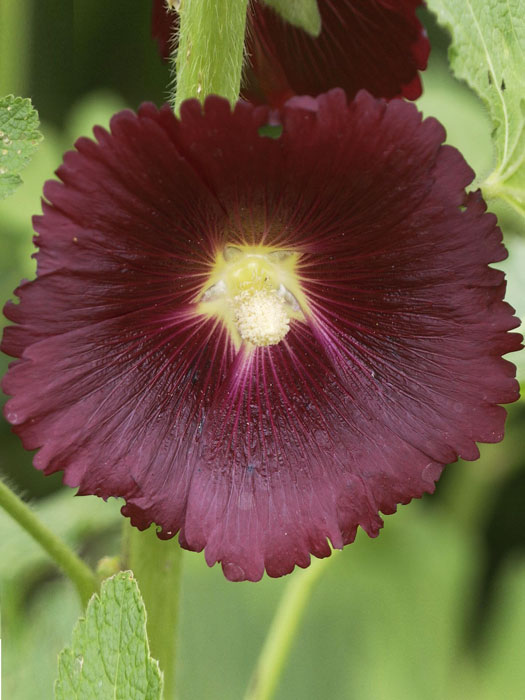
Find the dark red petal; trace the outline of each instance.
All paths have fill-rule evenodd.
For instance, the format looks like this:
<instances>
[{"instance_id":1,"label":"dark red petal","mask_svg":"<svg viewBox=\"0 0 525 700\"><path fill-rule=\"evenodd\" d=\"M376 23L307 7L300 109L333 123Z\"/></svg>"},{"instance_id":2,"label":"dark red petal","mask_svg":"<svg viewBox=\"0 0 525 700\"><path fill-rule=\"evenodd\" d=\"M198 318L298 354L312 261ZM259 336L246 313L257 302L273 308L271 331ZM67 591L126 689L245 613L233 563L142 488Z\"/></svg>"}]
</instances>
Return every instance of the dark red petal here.
<instances>
[{"instance_id":1,"label":"dark red petal","mask_svg":"<svg viewBox=\"0 0 525 700\"><path fill-rule=\"evenodd\" d=\"M430 47L426 34L416 15L416 9L423 4L420 0L318 0L323 26L320 36L316 38L282 20L276 12L262 2L255 2L248 34L248 53L250 57L243 94L247 99L279 106L293 94L317 95L335 87L342 87L351 99L363 87L377 97L391 98L399 96L415 99L422 93L418 71L426 68Z\"/></svg>"},{"instance_id":2,"label":"dark red petal","mask_svg":"<svg viewBox=\"0 0 525 700\"><path fill-rule=\"evenodd\" d=\"M423 121L414 106L398 101L386 104L362 92L349 104L338 89L315 100L293 99L281 112L282 138L260 138L257 130L268 121L268 110L240 102L232 113L225 99L208 98L203 112L196 100L183 104L179 122L169 109L144 105L137 115L123 111L112 120L110 133L96 129L97 142L81 138L57 172L61 182L47 182L43 215L36 218L38 279L19 288L20 303L6 306L6 314L15 324L6 330L2 348L16 358L3 384L11 397L5 412L28 449L39 449L34 465L48 473L64 469L66 482L84 494L125 497L124 513L141 529L156 522L164 539L179 533L183 547L206 551L207 563L221 561L227 578L257 580L265 570L275 577L330 553L328 539L336 548L352 541L359 524L373 537L383 525L378 512L393 513L397 505L431 491L444 465L458 457L476 458L476 442L501 440L505 411L498 405L518 398L513 366L500 356L518 348L520 337L507 331L518 324L504 298L503 275L488 265L505 257L500 232L478 193L464 194L474 174L456 150L442 145L444 130L433 118ZM272 244L300 252L299 275L309 306L306 322L295 321L281 344L237 352L221 324L195 313L195 300L207 279L215 254L225 244Z\"/></svg>"}]
</instances>

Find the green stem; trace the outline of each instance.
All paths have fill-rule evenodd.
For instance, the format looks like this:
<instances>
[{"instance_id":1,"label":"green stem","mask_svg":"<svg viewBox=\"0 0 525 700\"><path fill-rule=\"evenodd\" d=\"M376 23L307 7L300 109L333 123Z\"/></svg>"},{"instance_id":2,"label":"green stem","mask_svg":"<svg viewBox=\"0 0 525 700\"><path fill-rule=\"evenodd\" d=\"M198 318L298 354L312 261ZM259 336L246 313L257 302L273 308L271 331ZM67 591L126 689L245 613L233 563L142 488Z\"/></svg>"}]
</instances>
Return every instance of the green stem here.
<instances>
[{"instance_id":1,"label":"green stem","mask_svg":"<svg viewBox=\"0 0 525 700\"><path fill-rule=\"evenodd\" d=\"M11 516L24 529L38 542L75 585L79 595L84 607L98 587L96 577L91 568L80 559L69 546L54 534L18 496L0 481L0 504Z\"/></svg>"},{"instance_id":2,"label":"green stem","mask_svg":"<svg viewBox=\"0 0 525 700\"><path fill-rule=\"evenodd\" d=\"M276 613L270 627L267 637L245 694L245 700L269 700L274 692L307 603L314 586L321 574L327 568L328 560L312 559L310 566L306 569L295 573L290 580L281 599ZM330 559L334 558L333 552Z\"/></svg>"},{"instance_id":3,"label":"green stem","mask_svg":"<svg viewBox=\"0 0 525 700\"><path fill-rule=\"evenodd\" d=\"M147 628L151 654L158 660L164 676L164 700L172 700L175 696L175 677L176 643L182 558L182 550L175 539L166 541L158 539L154 525L142 533L126 521L124 533L125 565L131 568L138 582L147 612Z\"/></svg>"},{"instance_id":4,"label":"green stem","mask_svg":"<svg viewBox=\"0 0 525 700\"><path fill-rule=\"evenodd\" d=\"M176 71L176 93L174 103L177 114L182 102L187 99L196 97L203 102L206 96L212 94L224 96L233 104L239 97L242 69L248 0L182 0L180 7L180 27L178 52L175 59Z\"/></svg>"},{"instance_id":5,"label":"green stem","mask_svg":"<svg viewBox=\"0 0 525 700\"><path fill-rule=\"evenodd\" d=\"M10 94L19 95L24 95L27 89L29 61L31 48L30 35L31 20L30 13L30 8L28 0L16 0L12 2L0 2L0 95Z\"/></svg>"}]
</instances>

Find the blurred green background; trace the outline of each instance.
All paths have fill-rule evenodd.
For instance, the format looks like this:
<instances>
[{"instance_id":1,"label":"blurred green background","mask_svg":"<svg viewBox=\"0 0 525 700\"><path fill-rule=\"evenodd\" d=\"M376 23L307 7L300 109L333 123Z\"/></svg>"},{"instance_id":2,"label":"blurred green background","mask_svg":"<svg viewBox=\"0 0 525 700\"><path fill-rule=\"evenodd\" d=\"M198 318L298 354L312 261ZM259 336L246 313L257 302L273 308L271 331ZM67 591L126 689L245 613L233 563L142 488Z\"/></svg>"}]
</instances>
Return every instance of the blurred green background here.
<instances>
[{"instance_id":1,"label":"blurred green background","mask_svg":"<svg viewBox=\"0 0 525 700\"><path fill-rule=\"evenodd\" d=\"M524 637L525 633L525 403L510 406L507 435L502 445L483 446L479 462L451 464L438 485L436 494L401 508L397 514L386 518L385 530L376 541L360 534L356 543L326 562L326 571L315 590L278 690L276 698L323 698L369 700L477 698L519 700L525 697ZM31 215L40 211L40 191L78 135L89 135L95 123L107 124L114 111L146 101L163 102L169 77L150 37L150 0L74 0L3 0L0 4L0 94L12 93L31 97L40 114L45 141L23 176L25 184L12 198L0 203L0 298L8 299L21 278L33 276ZM183 601L179 661L179 697L184 700L241 698L270 621L288 578L235 585L224 580L219 568L208 570L201 554L184 555ZM0 512L0 582L2 595L3 679L5 697L14 700L51 699L58 651L70 641L73 624L80 612L74 591L18 526ZM94 497L74 498L72 491L61 488L61 476L45 477L31 467L31 461L3 419L0 425L0 472L17 490L35 503L45 521L91 561L118 551L121 522L118 502L104 503ZM424 114L438 117L446 125L449 142L460 148L480 179L491 169L490 125L479 100L449 75L446 60L447 38L425 12L421 13L434 47L429 69L424 76L425 93L418 103ZM510 302L525 316L525 227L509 210L495 205L511 256L503 265L508 272ZM9 358L0 357L3 374Z\"/></svg>"}]
</instances>

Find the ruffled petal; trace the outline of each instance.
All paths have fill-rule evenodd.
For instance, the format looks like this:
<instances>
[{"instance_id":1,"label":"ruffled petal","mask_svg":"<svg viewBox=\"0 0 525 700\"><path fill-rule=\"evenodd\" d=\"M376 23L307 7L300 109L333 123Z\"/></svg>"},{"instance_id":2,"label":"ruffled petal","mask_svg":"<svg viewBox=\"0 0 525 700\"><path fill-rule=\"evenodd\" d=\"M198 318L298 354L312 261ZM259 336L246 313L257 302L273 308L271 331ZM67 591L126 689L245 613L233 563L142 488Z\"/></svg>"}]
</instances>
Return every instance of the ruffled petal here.
<instances>
[{"instance_id":1,"label":"ruffled petal","mask_svg":"<svg viewBox=\"0 0 525 700\"><path fill-rule=\"evenodd\" d=\"M455 149L443 145L444 129L405 102L384 103L363 92L348 104L340 89L311 100L293 99L281 112L282 138L261 138L258 129L268 121L268 110L240 102L232 113L226 101L216 97L182 104L180 121L168 109L144 105L136 115L126 110L113 118L110 133L96 128L96 141L80 139L57 172L59 180L46 184L43 216L36 217L38 277L17 290L20 304L8 303L5 314L15 323L5 331L2 349L17 358L3 383L10 396L5 413L28 449L38 449L34 465L48 473L63 469L66 482L84 494L124 497L123 513L141 530L155 522L163 539L178 535L183 547L204 553L209 564L220 561L229 580L281 576L289 571L352 541L359 525L373 537L383 525L379 514L432 490L444 465L460 457L476 459L477 443L501 440L505 413L501 405L519 396L513 366L501 356L521 346L512 309L504 302L504 279L490 264L506 257L494 216L486 213L480 193L464 193L474 174ZM236 345L222 321L198 310L218 252L237 244L295 251L303 316L293 317L285 339L272 346Z\"/></svg>"}]
</instances>

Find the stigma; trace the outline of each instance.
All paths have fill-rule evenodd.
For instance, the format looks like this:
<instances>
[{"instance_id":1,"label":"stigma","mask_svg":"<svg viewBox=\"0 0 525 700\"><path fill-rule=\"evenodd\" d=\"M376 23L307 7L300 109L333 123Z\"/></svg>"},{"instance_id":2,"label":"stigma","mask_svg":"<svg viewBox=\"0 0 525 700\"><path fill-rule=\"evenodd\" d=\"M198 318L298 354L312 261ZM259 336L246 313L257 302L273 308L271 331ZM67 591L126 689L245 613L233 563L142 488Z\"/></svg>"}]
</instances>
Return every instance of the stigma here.
<instances>
[{"instance_id":1,"label":"stigma","mask_svg":"<svg viewBox=\"0 0 525 700\"><path fill-rule=\"evenodd\" d=\"M257 346L275 345L283 339L289 330L290 326L290 315L287 310L284 299L275 290L260 289L243 291L233 299L233 305L236 325L242 339Z\"/></svg>"},{"instance_id":2,"label":"stigma","mask_svg":"<svg viewBox=\"0 0 525 700\"><path fill-rule=\"evenodd\" d=\"M282 341L290 329L292 319L304 320L301 302L302 295L295 271L298 254L291 251L259 246L227 246L216 258L210 277L199 298L197 312L219 318L227 328L234 344L237 348L244 343L249 346L262 347L275 345Z\"/></svg>"}]
</instances>

